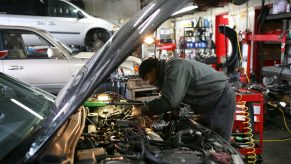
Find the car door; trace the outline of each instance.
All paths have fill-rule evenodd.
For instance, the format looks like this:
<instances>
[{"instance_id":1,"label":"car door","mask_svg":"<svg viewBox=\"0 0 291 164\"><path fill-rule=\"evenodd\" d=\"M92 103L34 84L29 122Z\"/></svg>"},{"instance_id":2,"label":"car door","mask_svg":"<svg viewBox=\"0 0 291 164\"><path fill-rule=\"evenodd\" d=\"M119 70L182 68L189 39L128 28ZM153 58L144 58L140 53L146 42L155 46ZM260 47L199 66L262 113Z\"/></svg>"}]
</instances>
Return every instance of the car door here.
<instances>
[{"instance_id":1,"label":"car door","mask_svg":"<svg viewBox=\"0 0 291 164\"><path fill-rule=\"evenodd\" d=\"M77 13L79 10L70 4L61 0L51 0L49 1L48 2L48 14L46 19L47 23L47 28L50 33L55 37L60 40L64 43L68 45L75 45L77 44L82 45L83 43L84 37L80 37L84 35L86 26L84 23L82 18L78 17Z\"/></svg>"},{"instance_id":2,"label":"car door","mask_svg":"<svg viewBox=\"0 0 291 164\"><path fill-rule=\"evenodd\" d=\"M3 72L18 79L48 91L52 93L57 93L64 85L70 77L71 72L70 71L69 63L65 56L49 42L43 37L31 31L21 30L3 30L2 35L3 40L4 38L4 49L8 50L7 56L2 60L3 64Z\"/></svg>"}]
</instances>

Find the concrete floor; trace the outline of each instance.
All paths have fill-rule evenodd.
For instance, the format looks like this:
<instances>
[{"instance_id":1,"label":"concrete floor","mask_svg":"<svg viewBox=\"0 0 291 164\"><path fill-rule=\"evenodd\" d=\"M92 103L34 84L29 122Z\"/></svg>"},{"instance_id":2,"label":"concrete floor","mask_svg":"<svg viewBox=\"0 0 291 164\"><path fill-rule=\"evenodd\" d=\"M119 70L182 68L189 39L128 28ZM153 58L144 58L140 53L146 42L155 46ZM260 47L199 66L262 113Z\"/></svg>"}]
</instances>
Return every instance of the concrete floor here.
<instances>
[{"instance_id":1,"label":"concrete floor","mask_svg":"<svg viewBox=\"0 0 291 164\"><path fill-rule=\"evenodd\" d=\"M279 142L264 142L263 146L262 163L265 164L290 164L291 162L291 140L287 140L289 141ZM276 110L268 110L267 108L266 114L263 116L265 117L264 124L264 140L268 140L281 139L291 138L291 133L290 133L286 130L281 112L280 112ZM290 130L291 127L291 117L287 116L286 120Z\"/></svg>"}]
</instances>

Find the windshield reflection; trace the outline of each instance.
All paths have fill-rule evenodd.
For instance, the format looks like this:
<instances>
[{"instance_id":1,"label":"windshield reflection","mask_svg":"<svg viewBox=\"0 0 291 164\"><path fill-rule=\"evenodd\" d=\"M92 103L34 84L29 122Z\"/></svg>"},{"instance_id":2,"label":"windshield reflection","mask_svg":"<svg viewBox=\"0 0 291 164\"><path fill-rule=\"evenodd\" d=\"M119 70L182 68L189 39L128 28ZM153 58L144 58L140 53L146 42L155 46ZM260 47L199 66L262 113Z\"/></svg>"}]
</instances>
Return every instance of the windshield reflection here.
<instances>
[{"instance_id":1,"label":"windshield reflection","mask_svg":"<svg viewBox=\"0 0 291 164\"><path fill-rule=\"evenodd\" d=\"M38 130L42 128L48 116L51 115L52 109L54 105L54 101L55 97L51 95L22 83L0 73L0 160L4 158L8 154L15 148L24 142L30 139L31 135L35 135ZM27 148L31 145L27 144Z\"/></svg>"}]
</instances>

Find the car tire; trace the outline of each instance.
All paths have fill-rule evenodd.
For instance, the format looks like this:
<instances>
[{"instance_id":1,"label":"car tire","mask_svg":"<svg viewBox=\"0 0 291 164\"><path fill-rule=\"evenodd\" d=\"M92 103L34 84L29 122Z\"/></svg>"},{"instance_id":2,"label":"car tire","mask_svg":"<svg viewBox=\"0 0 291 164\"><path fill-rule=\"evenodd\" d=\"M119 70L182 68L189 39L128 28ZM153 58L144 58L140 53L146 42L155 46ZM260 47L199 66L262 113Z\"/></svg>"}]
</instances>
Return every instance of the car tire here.
<instances>
[{"instance_id":1,"label":"car tire","mask_svg":"<svg viewBox=\"0 0 291 164\"><path fill-rule=\"evenodd\" d=\"M94 52L101 48L107 41L111 36L111 33L109 31L102 29L96 29L88 32L85 39L85 51L92 52Z\"/></svg>"}]
</instances>

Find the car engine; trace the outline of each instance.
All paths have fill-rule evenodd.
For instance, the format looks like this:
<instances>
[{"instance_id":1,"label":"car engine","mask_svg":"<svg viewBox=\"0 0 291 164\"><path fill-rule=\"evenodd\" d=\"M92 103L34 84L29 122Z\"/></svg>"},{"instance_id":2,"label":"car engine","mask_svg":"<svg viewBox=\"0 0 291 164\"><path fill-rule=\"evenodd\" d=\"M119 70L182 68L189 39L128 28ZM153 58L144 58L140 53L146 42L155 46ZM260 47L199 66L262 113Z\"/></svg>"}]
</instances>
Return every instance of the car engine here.
<instances>
[{"instance_id":1,"label":"car engine","mask_svg":"<svg viewBox=\"0 0 291 164\"><path fill-rule=\"evenodd\" d=\"M78 163L151 163L236 163L235 161L240 159L240 155L226 142L213 132L192 120L194 114L189 107L185 104L180 105L177 109L165 114L151 117L132 118L131 111L133 105L137 105L142 103L124 99L115 94L95 94L84 103L87 113L86 124L82 135L78 143L75 162Z\"/></svg>"}]
</instances>

